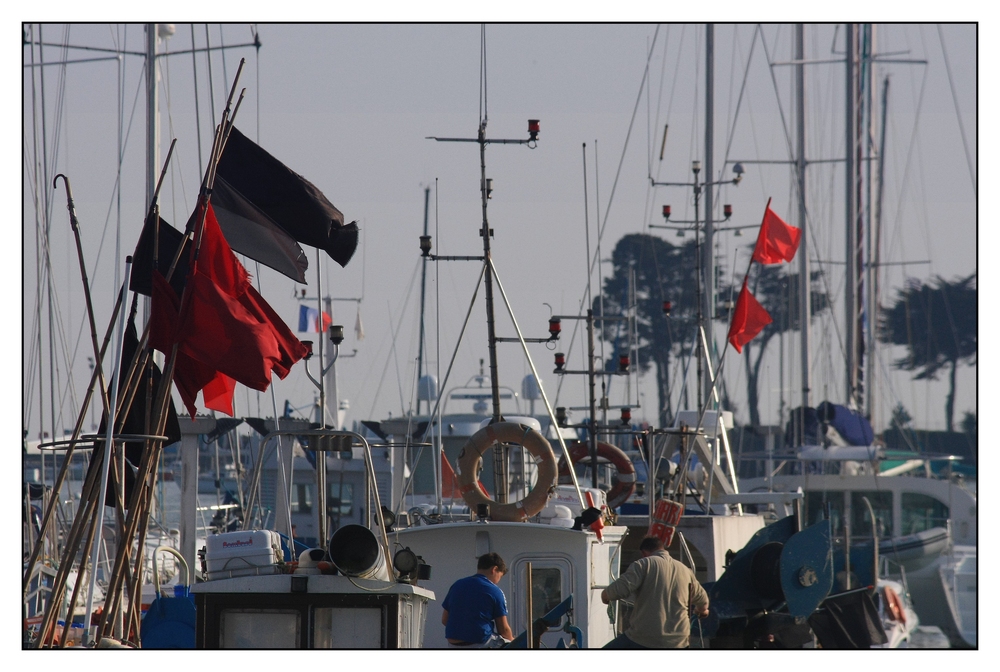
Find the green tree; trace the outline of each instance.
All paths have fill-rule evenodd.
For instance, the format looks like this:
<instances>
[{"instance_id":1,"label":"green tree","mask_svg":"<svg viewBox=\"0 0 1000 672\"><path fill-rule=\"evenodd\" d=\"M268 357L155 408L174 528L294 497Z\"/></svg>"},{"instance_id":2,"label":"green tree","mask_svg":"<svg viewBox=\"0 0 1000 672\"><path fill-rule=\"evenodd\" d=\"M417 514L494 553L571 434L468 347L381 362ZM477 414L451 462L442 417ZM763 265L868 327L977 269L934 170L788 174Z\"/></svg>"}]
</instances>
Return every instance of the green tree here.
<instances>
[{"instance_id":1,"label":"green tree","mask_svg":"<svg viewBox=\"0 0 1000 672\"><path fill-rule=\"evenodd\" d=\"M978 420L976 412L966 411L960 424L962 431L970 436L975 446L977 439Z\"/></svg>"},{"instance_id":2,"label":"green tree","mask_svg":"<svg viewBox=\"0 0 1000 672\"><path fill-rule=\"evenodd\" d=\"M634 270L634 289L637 305L638 368L644 373L655 367L657 390L660 402L658 413L660 426L667 426L674 414L671 402L671 359L690 355L697 314L696 261L694 240L689 239L677 247L661 238L646 234L628 234L618 241L612 254L613 274L604 280L603 301L605 315L620 315L628 305L631 275ZM620 344L623 351L626 346L624 326L617 321L598 325L600 337L607 343ZM671 301L671 312L669 318L663 311L663 301ZM594 299L594 315L600 315L600 301Z\"/></svg>"},{"instance_id":3,"label":"green tree","mask_svg":"<svg viewBox=\"0 0 1000 672\"><path fill-rule=\"evenodd\" d=\"M801 321L800 291L798 274L787 274L784 265L772 265L762 266L754 264L759 271L752 271L749 290L771 316L772 322L764 328L758 336L743 347L744 362L746 366L748 407L751 426L760 426L759 401L759 376L764 354L772 338L786 331L799 330ZM830 307L829 297L822 289L821 283L822 273L814 270L810 275L811 306L810 311L813 317ZM739 291L739 287L726 288L725 293L735 297Z\"/></svg>"},{"instance_id":4,"label":"green tree","mask_svg":"<svg viewBox=\"0 0 1000 672\"><path fill-rule=\"evenodd\" d=\"M909 429L913 418L905 408L902 403L898 403L892 412L891 426L900 430Z\"/></svg>"},{"instance_id":5,"label":"green tree","mask_svg":"<svg viewBox=\"0 0 1000 672\"><path fill-rule=\"evenodd\" d=\"M906 346L908 355L893 362L896 368L918 372L913 378L935 380L942 369L949 367L949 392L946 398L945 411L947 431L953 431L954 408L957 366L961 361L975 366L977 359L977 274L973 274L950 283L939 276L929 284L915 282L898 291L895 303L890 308L881 310L879 326L879 339L887 343Z\"/></svg>"}]
</instances>

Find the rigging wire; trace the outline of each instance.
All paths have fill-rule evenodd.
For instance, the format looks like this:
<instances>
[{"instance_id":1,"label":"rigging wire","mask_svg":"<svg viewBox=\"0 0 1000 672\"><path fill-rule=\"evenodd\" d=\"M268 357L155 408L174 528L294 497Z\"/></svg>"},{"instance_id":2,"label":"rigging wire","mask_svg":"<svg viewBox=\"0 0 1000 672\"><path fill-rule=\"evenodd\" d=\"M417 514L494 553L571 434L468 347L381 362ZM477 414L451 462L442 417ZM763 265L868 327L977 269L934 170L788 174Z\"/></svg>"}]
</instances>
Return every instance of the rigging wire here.
<instances>
[{"instance_id":1,"label":"rigging wire","mask_svg":"<svg viewBox=\"0 0 1000 672\"><path fill-rule=\"evenodd\" d=\"M608 203L606 209L603 223L598 230L598 241L603 237L614 196L621 173L632 130L634 126L635 118L642 100L642 94L645 87L649 72L649 64L655 49L660 26L658 25L654 33L652 44L647 54L646 62L630 121ZM570 341L571 345L567 350L567 358L571 355L572 344L580 328L580 320L576 319ZM588 284L598 260L596 256L590 258L588 265ZM578 314L582 314L584 303L588 295L585 288L578 307ZM563 377L560 377L560 383L557 389L556 400L561 390ZM598 221L600 221L600 212L598 212Z\"/></svg>"},{"instance_id":2,"label":"rigging wire","mask_svg":"<svg viewBox=\"0 0 1000 672\"><path fill-rule=\"evenodd\" d=\"M937 29L945 66L956 114L956 116L962 139L963 146L970 175L971 184L974 198L978 198L978 194L976 174L968 143L960 109L959 108L958 99L953 76L951 70L941 25L939 22Z\"/></svg>"}]
</instances>

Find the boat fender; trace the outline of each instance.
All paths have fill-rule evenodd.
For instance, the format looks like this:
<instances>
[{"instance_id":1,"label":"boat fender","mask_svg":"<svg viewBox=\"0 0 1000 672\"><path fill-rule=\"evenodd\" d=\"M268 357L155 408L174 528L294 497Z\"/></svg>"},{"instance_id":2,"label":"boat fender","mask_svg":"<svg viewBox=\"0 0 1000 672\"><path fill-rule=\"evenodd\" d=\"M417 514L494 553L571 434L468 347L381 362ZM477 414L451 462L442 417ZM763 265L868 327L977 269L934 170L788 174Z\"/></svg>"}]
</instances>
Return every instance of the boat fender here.
<instances>
[{"instance_id":1,"label":"boat fender","mask_svg":"<svg viewBox=\"0 0 1000 672\"><path fill-rule=\"evenodd\" d=\"M634 466L631 460L622 450L611 444L604 442L597 442L597 455L599 460L603 459L613 464L617 471L617 482L607 494L608 508L615 509L625 503L635 490L636 482L636 476ZM590 459L590 445L586 442L575 441L567 445L573 464ZM565 479L568 483L570 477L569 468L563 455L558 462L560 480Z\"/></svg>"},{"instance_id":2,"label":"boat fender","mask_svg":"<svg viewBox=\"0 0 1000 672\"><path fill-rule=\"evenodd\" d=\"M883 590L886 598L886 603L892 619L898 622L902 625L906 625L906 616L905 609L899 596L891 587L885 586Z\"/></svg>"},{"instance_id":3,"label":"boat fender","mask_svg":"<svg viewBox=\"0 0 1000 672\"><path fill-rule=\"evenodd\" d=\"M509 422L498 422L482 428L469 438L458 457L458 471L456 481L459 491L471 510L475 510L479 504L488 504L491 520L519 522L537 514L544 508L551 492L555 488L557 470L556 459L549 443L537 430L522 424ZM534 457L538 468L536 484L524 499L514 503L498 503L488 498L477 481L483 454L487 449L498 442L520 444Z\"/></svg>"}]
</instances>

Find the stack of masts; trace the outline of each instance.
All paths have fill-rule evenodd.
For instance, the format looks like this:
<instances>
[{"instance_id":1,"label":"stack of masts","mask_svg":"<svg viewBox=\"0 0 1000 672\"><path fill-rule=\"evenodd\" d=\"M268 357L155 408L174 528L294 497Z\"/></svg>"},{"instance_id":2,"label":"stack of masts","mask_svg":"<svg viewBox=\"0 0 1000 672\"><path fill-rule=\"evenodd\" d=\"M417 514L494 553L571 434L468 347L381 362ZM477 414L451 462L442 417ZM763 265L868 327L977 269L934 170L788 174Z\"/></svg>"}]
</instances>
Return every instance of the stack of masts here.
<instances>
[{"instance_id":1,"label":"stack of masts","mask_svg":"<svg viewBox=\"0 0 1000 672\"><path fill-rule=\"evenodd\" d=\"M82 437L81 430L96 384L103 402L109 429L102 456L95 451L93 462L102 468L89 468L81 493L81 502L66 538L59 566L34 644L36 648L65 647L85 577L90 577L85 627L89 637L96 562L84 571L103 524L104 493L110 485L118 530L115 556L108 579L105 600L93 644L98 646L104 637L138 643L145 543L157 474L156 468L163 450L178 343L174 345L155 394L150 383L146 390L138 390L145 372L154 365L147 323L119 392L114 395L118 402L113 408L101 364L109 346L116 317L119 322L118 360L120 356L124 319L120 312L129 283L130 256L126 261L126 274L103 342L99 347L85 270L84 281L96 366L62 465L52 489L58 493L66 477L74 450L84 441L105 437ZM245 60L241 60L214 141L211 157L201 186L199 214L188 228L164 279L170 281L189 240L194 240L194 260L198 256L217 164L246 90L232 106L237 85ZM125 441L143 441L144 447L129 501L125 503L123 481L115 470L107 469L114 459L123 467ZM47 504L41 522L41 530L25 568L22 590L26 595L57 500L54 496ZM141 435L124 435L121 431L137 394L146 394L145 432ZM78 553L83 565L77 575L61 634L55 631L61 614L66 583ZM154 241L158 240L159 220L157 197L173 148L173 143L155 189L148 214L155 227ZM72 199L68 194L71 219L77 237L81 269L84 265ZM154 242L153 265L156 269L158 250ZM112 388L117 390L119 379L112 381ZM184 296L191 286L185 285ZM187 305L182 295L181 306Z\"/></svg>"}]
</instances>

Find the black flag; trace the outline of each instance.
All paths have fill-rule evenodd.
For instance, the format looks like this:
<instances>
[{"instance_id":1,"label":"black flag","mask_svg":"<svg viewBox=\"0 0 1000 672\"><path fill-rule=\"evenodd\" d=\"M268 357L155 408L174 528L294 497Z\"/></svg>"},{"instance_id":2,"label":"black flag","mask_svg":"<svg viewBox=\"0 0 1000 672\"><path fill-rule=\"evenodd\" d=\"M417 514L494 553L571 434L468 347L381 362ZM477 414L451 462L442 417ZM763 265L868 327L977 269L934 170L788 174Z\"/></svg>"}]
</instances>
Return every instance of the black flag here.
<instances>
[{"instance_id":1,"label":"black flag","mask_svg":"<svg viewBox=\"0 0 1000 672\"><path fill-rule=\"evenodd\" d=\"M344 225L344 216L313 184L284 165L233 127L218 165L212 199L220 226L232 249L268 265L272 264L261 258L260 240L278 241L282 232L299 243L321 249L342 266L346 266L357 246L359 232L355 221ZM269 245L272 257L276 247L287 247L287 241ZM295 278L284 270L271 266L302 283L305 276ZM289 257L295 253L292 248L283 255Z\"/></svg>"}]
</instances>

